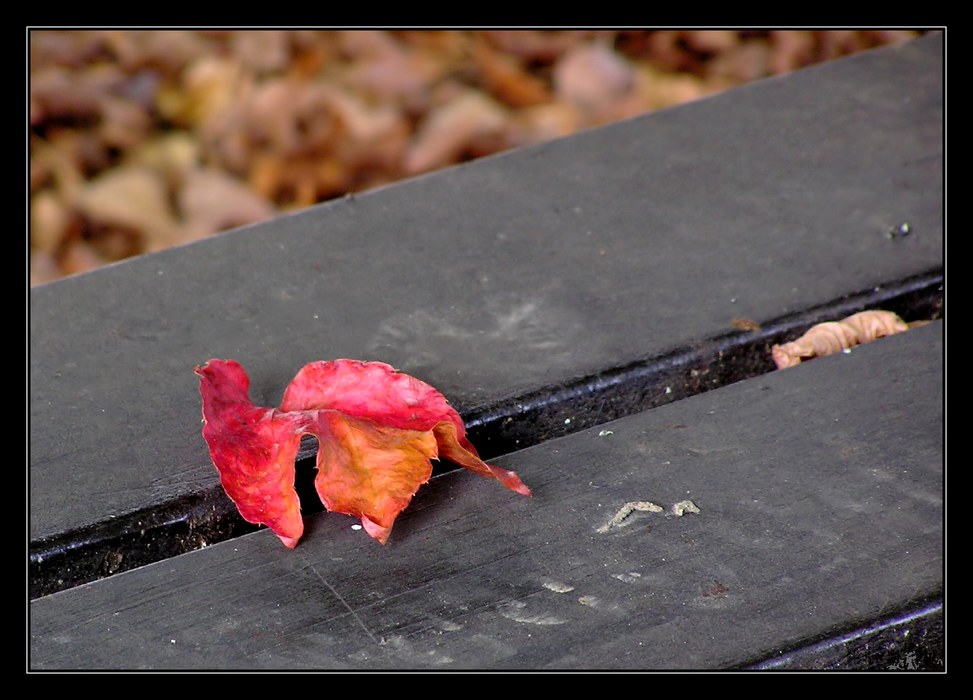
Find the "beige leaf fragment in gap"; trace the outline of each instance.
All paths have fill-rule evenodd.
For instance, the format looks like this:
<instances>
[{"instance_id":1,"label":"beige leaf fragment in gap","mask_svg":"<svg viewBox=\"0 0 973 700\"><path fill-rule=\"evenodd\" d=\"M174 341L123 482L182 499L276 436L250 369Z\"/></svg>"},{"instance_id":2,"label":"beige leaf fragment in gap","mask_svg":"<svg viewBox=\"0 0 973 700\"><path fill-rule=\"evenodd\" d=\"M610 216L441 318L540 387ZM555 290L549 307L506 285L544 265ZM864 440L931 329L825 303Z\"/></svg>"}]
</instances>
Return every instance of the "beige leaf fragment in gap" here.
<instances>
[{"instance_id":1,"label":"beige leaf fragment in gap","mask_svg":"<svg viewBox=\"0 0 973 700\"><path fill-rule=\"evenodd\" d=\"M918 324L908 324L893 312L878 310L870 310L857 313L840 321L820 323L812 327L802 336L794 341L772 347L772 355L778 370L799 364L802 360L841 352L859 344L867 343L882 337L905 331Z\"/></svg>"}]
</instances>

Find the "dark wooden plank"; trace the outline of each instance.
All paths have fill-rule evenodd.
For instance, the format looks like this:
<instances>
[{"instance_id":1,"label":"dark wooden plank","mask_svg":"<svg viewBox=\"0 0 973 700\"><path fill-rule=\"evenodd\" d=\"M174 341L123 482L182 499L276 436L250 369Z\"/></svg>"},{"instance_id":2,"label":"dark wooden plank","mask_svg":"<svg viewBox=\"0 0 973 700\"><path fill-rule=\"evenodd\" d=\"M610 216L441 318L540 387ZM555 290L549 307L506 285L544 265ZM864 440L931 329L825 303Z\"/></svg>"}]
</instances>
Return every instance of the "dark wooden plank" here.
<instances>
[{"instance_id":1,"label":"dark wooden plank","mask_svg":"<svg viewBox=\"0 0 973 700\"><path fill-rule=\"evenodd\" d=\"M872 52L544 145L523 149L88 274L30 290L30 540L37 543L69 533L82 534L57 546L68 550L98 528L137 532L192 512L188 525L226 504L199 433L199 400L193 366L212 357L234 357L251 370L254 400L275 405L295 372L307 361L347 356L388 362L439 387L466 416L555 385L642 361L732 330L733 317L763 322L942 268L943 78L941 35ZM887 231L907 221L913 233L892 240ZM102 564L106 574L121 565L116 551ZM145 540L125 557L157 546ZM154 521L142 522L140 513L155 507Z\"/></svg>"},{"instance_id":2,"label":"dark wooden plank","mask_svg":"<svg viewBox=\"0 0 973 700\"><path fill-rule=\"evenodd\" d=\"M795 666L795 650L941 598L943 590L943 328L939 322L865 346L722 388L509 455L499 462L515 470L535 489L533 499L519 498L475 474L453 472L434 478L401 516L386 547L375 544L344 515L320 514L308 519L309 533L296 550L287 550L266 530L31 602L31 668L299 668L548 669L727 668L773 659ZM628 501L652 501L667 508L691 498L699 514L634 512L617 527L600 531Z\"/></svg>"}]
</instances>

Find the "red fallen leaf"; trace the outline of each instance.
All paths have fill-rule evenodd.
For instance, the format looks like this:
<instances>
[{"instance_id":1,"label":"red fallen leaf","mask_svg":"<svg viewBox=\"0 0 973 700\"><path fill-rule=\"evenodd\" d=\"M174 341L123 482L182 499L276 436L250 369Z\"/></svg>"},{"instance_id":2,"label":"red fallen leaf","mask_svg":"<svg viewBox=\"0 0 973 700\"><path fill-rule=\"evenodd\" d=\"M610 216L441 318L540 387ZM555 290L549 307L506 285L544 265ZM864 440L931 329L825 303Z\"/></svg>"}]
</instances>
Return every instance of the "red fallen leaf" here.
<instances>
[{"instance_id":1,"label":"red fallen leaf","mask_svg":"<svg viewBox=\"0 0 973 700\"><path fill-rule=\"evenodd\" d=\"M197 369L203 402L204 436L226 492L247 521L269 526L288 547L295 547L303 532L299 500L293 486L296 456L302 434L315 434L319 443L315 488L328 510L360 517L367 532L381 543L386 543L396 517L431 475L431 459L441 456L484 476L493 477L512 490L530 496L530 491L514 472L483 463L465 434L465 427L459 415L436 389L383 363L346 360L312 363L304 367L286 389L281 410L257 407L248 398L249 379L240 364L232 360L212 360Z\"/></svg>"}]
</instances>

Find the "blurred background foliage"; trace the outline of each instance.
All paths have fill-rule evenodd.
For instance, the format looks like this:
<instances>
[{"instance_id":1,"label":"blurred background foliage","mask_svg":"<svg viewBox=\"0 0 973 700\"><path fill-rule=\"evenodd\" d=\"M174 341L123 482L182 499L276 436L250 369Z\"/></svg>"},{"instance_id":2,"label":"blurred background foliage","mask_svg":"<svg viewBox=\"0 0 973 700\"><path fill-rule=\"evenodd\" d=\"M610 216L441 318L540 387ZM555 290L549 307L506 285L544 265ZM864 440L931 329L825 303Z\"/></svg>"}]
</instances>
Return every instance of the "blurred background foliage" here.
<instances>
[{"instance_id":1,"label":"blurred background foliage","mask_svg":"<svg viewBox=\"0 0 973 700\"><path fill-rule=\"evenodd\" d=\"M179 244L431 170L686 102L748 82L879 46L914 39L921 30L308 30L74 30L29 30L29 249L31 286L89 270L114 261Z\"/></svg>"}]
</instances>

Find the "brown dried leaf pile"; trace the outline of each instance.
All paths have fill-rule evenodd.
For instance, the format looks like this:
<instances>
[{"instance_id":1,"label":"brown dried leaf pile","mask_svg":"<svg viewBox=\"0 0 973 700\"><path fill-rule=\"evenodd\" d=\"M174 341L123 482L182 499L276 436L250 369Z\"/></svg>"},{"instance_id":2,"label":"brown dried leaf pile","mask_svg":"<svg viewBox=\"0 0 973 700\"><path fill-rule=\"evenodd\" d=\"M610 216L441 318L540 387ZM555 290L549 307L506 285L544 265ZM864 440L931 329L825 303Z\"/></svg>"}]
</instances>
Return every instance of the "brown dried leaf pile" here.
<instances>
[{"instance_id":1,"label":"brown dried leaf pile","mask_svg":"<svg viewBox=\"0 0 973 700\"><path fill-rule=\"evenodd\" d=\"M607 31L63 30L35 30L30 33L30 226L31 284L41 283L137 254L157 250L440 167L695 99L744 82L919 35L912 31Z\"/></svg>"}]
</instances>

